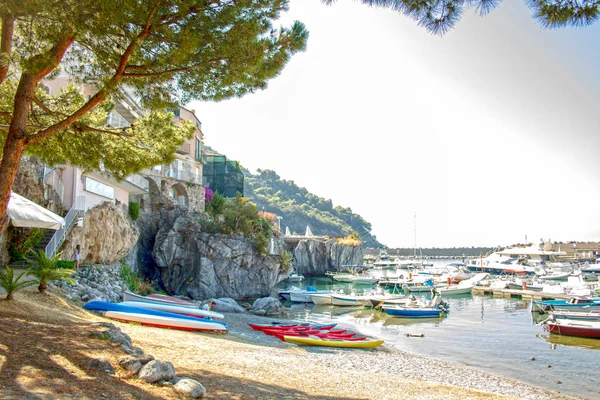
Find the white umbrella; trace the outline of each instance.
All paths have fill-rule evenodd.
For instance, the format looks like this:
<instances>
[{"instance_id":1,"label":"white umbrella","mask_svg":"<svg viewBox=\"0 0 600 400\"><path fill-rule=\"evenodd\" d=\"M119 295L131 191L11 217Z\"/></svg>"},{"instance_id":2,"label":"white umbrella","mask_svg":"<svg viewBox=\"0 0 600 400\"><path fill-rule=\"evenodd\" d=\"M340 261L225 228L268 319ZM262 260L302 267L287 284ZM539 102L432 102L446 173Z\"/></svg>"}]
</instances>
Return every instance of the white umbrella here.
<instances>
[{"instance_id":1,"label":"white umbrella","mask_svg":"<svg viewBox=\"0 0 600 400\"><path fill-rule=\"evenodd\" d=\"M11 196L9 200L7 211L12 224L17 227L40 228L45 228L57 230L64 226L64 219L58 215L19 195L11 191Z\"/></svg>"}]
</instances>

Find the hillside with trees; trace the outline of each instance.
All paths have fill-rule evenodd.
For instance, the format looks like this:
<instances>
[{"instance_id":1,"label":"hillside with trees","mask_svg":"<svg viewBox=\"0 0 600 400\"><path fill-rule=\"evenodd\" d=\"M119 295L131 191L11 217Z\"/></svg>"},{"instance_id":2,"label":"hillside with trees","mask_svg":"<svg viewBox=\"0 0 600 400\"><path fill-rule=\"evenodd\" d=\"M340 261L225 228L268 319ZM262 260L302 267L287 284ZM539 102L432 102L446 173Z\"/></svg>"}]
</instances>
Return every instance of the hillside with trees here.
<instances>
[{"instance_id":1,"label":"hillside with trees","mask_svg":"<svg viewBox=\"0 0 600 400\"><path fill-rule=\"evenodd\" d=\"M350 209L339 206L334 206L332 201L310 193L306 188L300 187L290 180L284 180L272 170L259 170L254 175L245 169L244 196L252 198L253 202L257 205L258 209L274 213L281 217L281 227L284 232L285 227L289 227L291 233L304 234L308 225L314 235L345 236L357 231L365 247L383 247L371 233L371 224Z\"/></svg>"}]
</instances>

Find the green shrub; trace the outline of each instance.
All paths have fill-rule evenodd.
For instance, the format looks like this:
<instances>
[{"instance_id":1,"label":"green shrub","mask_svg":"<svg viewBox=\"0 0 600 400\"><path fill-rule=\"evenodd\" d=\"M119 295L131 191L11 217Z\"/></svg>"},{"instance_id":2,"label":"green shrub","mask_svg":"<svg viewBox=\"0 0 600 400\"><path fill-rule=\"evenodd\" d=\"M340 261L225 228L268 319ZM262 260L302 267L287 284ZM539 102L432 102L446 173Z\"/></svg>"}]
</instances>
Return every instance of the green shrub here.
<instances>
[{"instance_id":1,"label":"green shrub","mask_svg":"<svg viewBox=\"0 0 600 400\"><path fill-rule=\"evenodd\" d=\"M45 232L45 229L33 228L20 228L11 226L8 228L11 238L8 244L8 251L11 262L13 262L27 259L28 253L40 244Z\"/></svg>"},{"instance_id":2,"label":"green shrub","mask_svg":"<svg viewBox=\"0 0 600 400\"><path fill-rule=\"evenodd\" d=\"M282 250L279 254L280 269L284 271L288 271L291 269L293 262L293 256L291 252L287 250Z\"/></svg>"},{"instance_id":3,"label":"green shrub","mask_svg":"<svg viewBox=\"0 0 600 400\"><path fill-rule=\"evenodd\" d=\"M129 214L132 220L135 221L139 218L140 211L139 206L140 205L136 202L129 202Z\"/></svg>"},{"instance_id":4,"label":"green shrub","mask_svg":"<svg viewBox=\"0 0 600 400\"><path fill-rule=\"evenodd\" d=\"M122 281L126 286L132 293L136 293L144 296L153 293L152 283L148 282L144 282L136 273L132 271L130 266L123 261L121 261L120 268L120 277Z\"/></svg>"},{"instance_id":5,"label":"green shrub","mask_svg":"<svg viewBox=\"0 0 600 400\"><path fill-rule=\"evenodd\" d=\"M47 282L56 280L60 280L72 283L74 282L71 276L75 271L72 269L60 269L58 266L59 259L61 255L60 253L51 258L48 257L43 250L39 250L37 253L33 252L33 257L27 261L29 266L26 275L35 277L38 284L38 290L43 293L47 288Z\"/></svg>"},{"instance_id":6,"label":"green shrub","mask_svg":"<svg viewBox=\"0 0 600 400\"><path fill-rule=\"evenodd\" d=\"M268 254L268 250L270 239L262 233L258 234L255 234L253 240L254 244L254 248L258 253L263 254Z\"/></svg>"},{"instance_id":7,"label":"green shrub","mask_svg":"<svg viewBox=\"0 0 600 400\"><path fill-rule=\"evenodd\" d=\"M7 295L6 300L12 300L15 292L29 286L36 284L36 281L21 281L22 277L28 272L24 271L15 278L14 275L14 271L10 267L6 266L6 271L0 270L0 286L6 291Z\"/></svg>"},{"instance_id":8,"label":"green shrub","mask_svg":"<svg viewBox=\"0 0 600 400\"><path fill-rule=\"evenodd\" d=\"M56 267L60 269L74 269L74 263L73 261L63 260L58 260Z\"/></svg>"},{"instance_id":9,"label":"green shrub","mask_svg":"<svg viewBox=\"0 0 600 400\"><path fill-rule=\"evenodd\" d=\"M224 214L223 213L226 202L226 199L220 194L217 192L215 192L213 197L206 207L206 209L213 217L214 218L218 215Z\"/></svg>"}]
</instances>

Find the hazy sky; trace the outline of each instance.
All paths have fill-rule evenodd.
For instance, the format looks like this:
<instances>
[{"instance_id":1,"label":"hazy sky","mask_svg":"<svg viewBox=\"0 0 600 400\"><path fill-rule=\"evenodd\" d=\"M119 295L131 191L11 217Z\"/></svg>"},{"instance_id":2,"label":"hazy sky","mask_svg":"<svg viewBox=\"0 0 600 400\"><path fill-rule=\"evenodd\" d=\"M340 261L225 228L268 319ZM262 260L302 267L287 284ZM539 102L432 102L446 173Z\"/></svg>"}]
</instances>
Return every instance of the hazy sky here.
<instances>
[{"instance_id":1,"label":"hazy sky","mask_svg":"<svg viewBox=\"0 0 600 400\"><path fill-rule=\"evenodd\" d=\"M391 247L413 247L413 214L417 214L417 247L507 245L528 239L577 240L600 240L600 118L599 107L600 24L583 29L543 30L522 3L506 0L491 14L481 19L470 9L455 29L443 37L432 36L410 19L390 10L371 8L350 0L340 0L331 8L316 0L290 0L290 10L281 21L286 24L295 19L305 23L310 34L307 51L295 56L279 77L270 82L268 90L239 99L216 103L191 103L203 123L206 143L251 169L274 169L280 176L357 213L369 221L378 240Z\"/></svg>"}]
</instances>

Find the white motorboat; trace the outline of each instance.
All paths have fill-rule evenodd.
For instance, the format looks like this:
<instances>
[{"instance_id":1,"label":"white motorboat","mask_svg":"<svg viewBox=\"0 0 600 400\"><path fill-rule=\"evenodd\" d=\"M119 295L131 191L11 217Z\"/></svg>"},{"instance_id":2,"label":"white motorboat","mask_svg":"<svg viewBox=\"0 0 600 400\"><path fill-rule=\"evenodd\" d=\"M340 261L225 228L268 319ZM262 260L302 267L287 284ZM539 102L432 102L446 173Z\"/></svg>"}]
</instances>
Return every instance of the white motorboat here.
<instances>
[{"instance_id":1,"label":"white motorboat","mask_svg":"<svg viewBox=\"0 0 600 400\"><path fill-rule=\"evenodd\" d=\"M332 294L331 297L333 305L338 306L358 306L366 304L369 300L367 296L358 296L354 294L347 295L341 294Z\"/></svg>"},{"instance_id":2,"label":"white motorboat","mask_svg":"<svg viewBox=\"0 0 600 400\"><path fill-rule=\"evenodd\" d=\"M169 312L177 314L204 317L223 319L224 315L220 313L205 310L201 309L185 307L174 305L159 304L155 303L150 303L142 301L126 301L119 304L126 306L129 306L152 310L160 311Z\"/></svg>"},{"instance_id":3,"label":"white motorboat","mask_svg":"<svg viewBox=\"0 0 600 400\"><path fill-rule=\"evenodd\" d=\"M338 282L343 282L348 283L352 282L355 275L351 274L337 274L332 276L332 279Z\"/></svg>"},{"instance_id":4,"label":"white motorboat","mask_svg":"<svg viewBox=\"0 0 600 400\"><path fill-rule=\"evenodd\" d=\"M290 273L286 279L290 282L301 282L304 278L305 277L301 274L293 273L291 275Z\"/></svg>"},{"instance_id":5,"label":"white motorboat","mask_svg":"<svg viewBox=\"0 0 600 400\"><path fill-rule=\"evenodd\" d=\"M568 272L564 272L556 271L546 275L540 275L536 277L540 280L563 280L567 279L570 275L570 273Z\"/></svg>"},{"instance_id":6,"label":"white motorboat","mask_svg":"<svg viewBox=\"0 0 600 400\"><path fill-rule=\"evenodd\" d=\"M377 277L369 276L355 276L351 279L351 283L357 284L372 285L378 282L379 279Z\"/></svg>"},{"instance_id":7,"label":"white motorboat","mask_svg":"<svg viewBox=\"0 0 600 400\"><path fill-rule=\"evenodd\" d=\"M311 294L311 298L312 302L316 305L331 305L332 303L332 298L331 294Z\"/></svg>"},{"instance_id":8,"label":"white motorboat","mask_svg":"<svg viewBox=\"0 0 600 400\"><path fill-rule=\"evenodd\" d=\"M329 290L317 290L310 286L305 290L298 290L289 292L290 297L290 301L297 303L313 303L312 296L314 294L332 294L336 292Z\"/></svg>"}]
</instances>

